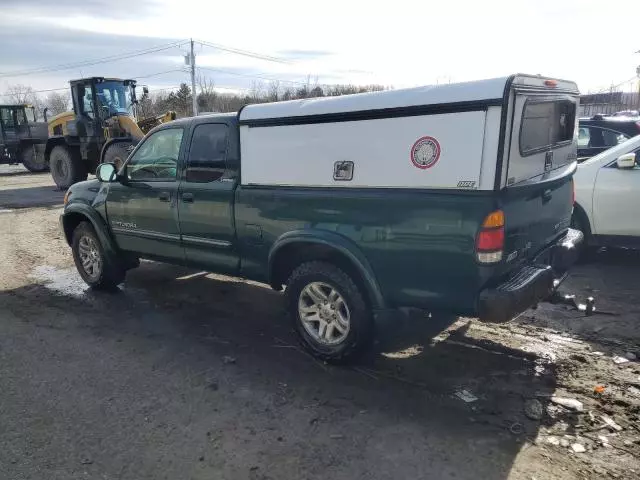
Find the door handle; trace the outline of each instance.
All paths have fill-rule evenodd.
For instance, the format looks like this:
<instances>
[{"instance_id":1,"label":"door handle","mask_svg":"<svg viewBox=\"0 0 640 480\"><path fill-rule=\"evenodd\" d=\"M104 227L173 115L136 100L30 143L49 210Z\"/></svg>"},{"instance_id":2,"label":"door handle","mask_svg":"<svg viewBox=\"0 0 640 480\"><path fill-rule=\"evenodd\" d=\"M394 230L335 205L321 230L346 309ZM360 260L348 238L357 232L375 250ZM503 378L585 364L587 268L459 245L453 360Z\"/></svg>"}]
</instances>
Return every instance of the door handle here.
<instances>
[{"instance_id":1,"label":"door handle","mask_svg":"<svg viewBox=\"0 0 640 480\"><path fill-rule=\"evenodd\" d=\"M549 188L542 193L542 198L543 202L547 202L551 200L552 196L552 192Z\"/></svg>"},{"instance_id":2,"label":"door handle","mask_svg":"<svg viewBox=\"0 0 640 480\"><path fill-rule=\"evenodd\" d=\"M191 193L182 193L182 200L187 203L193 203L194 201L194 195Z\"/></svg>"},{"instance_id":3,"label":"door handle","mask_svg":"<svg viewBox=\"0 0 640 480\"><path fill-rule=\"evenodd\" d=\"M171 196L169 192L161 192L158 197L160 201L166 202L170 202L171 198Z\"/></svg>"}]
</instances>

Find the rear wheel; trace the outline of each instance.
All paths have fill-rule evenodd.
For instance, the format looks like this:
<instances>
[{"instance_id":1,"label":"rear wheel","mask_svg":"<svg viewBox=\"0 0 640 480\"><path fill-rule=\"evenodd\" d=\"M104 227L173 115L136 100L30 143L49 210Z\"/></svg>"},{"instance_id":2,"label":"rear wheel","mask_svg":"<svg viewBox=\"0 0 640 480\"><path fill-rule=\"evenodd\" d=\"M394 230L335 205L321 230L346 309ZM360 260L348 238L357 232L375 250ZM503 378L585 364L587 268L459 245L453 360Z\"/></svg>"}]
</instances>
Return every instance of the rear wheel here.
<instances>
[{"instance_id":1,"label":"rear wheel","mask_svg":"<svg viewBox=\"0 0 640 480\"><path fill-rule=\"evenodd\" d=\"M288 310L303 346L319 359L333 363L347 363L361 354L370 346L373 332L373 316L364 294L353 279L341 269L332 264L318 261L313 261L302 264L294 270L287 281L286 292Z\"/></svg>"},{"instance_id":2,"label":"rear wheel","mask_svg":"<svg viewBox=\"0 0 640 480\"><path fill-rule=\"evenodd\" d=\"M53 148L50 155L49 164L53 180L60 189L66 189L73 184L87 179L88 174L84 163L78 152L70 150L68 147L60 145Z\"/></svg>"},{"instance_id":3,"label":"rear wheel","mask_svg":"<svg viewBox=\"0 0 640 480\"><path fill-rule=\"evenodd\" d=\"M24 148L20 153L20 160L24 167L28 169L31 172L42 172L47 170L48 166L45 161L44 156L41 151L37 153L35 146L31 145Z\"/></svg>"},{"instance_id":4,"label":"rear wheel","mask_svg":"<svg viewBox=\"0 0 640 480\"><path fill-rule=\"evenodd\" d=\"M582 244L579 248L579 252L580 260L584 262L588 260L590 250L588 245L589 241L590 229L588 225L588 219L586 219L584 214L581 211L574 207L574 210L571 219L570 227L574 229L579 230L584 234L584 240Z\"/></svg>"},{"instance_id":5,"label":"rear wheel","mask_svg":"<svg viewBox=\"0 0 640 480\"><path fill-rule=\"evenodd\" d=\"M120 265L113 262L106 256L103 248L91 224L87 222L82 222L76 228L73 233L72 244L72 251L74 262L79 273L85 282L91 287L95 289L114 290L124 279L125 271Z\"/></svg>"},{"instance_id":6,"label":"rear wheel","mask_svg":"<svg viewBox=\"0 0 640 480\"><path fill-rule=\"evenodd\" d=\"M116 167L117 171L120 171L130 152L131 143L126 142L120 142L112 144L108 147L106 151L103 159L103 163L113 163Z\"/></svg>"}]
</instances>

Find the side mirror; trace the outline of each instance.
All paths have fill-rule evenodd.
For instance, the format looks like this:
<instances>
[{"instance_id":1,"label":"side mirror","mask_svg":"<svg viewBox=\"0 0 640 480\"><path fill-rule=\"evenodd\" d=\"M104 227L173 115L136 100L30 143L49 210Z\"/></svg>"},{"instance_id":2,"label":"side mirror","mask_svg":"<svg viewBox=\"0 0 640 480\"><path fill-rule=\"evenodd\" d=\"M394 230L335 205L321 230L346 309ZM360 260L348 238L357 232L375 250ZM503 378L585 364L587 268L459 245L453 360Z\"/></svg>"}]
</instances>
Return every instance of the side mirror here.
<instances>
[{"instance_id":1,"label":"side mirror","mask_svg":"<svg viewBox=\"0 0 640 480\"><path fill-rule=\"evenodd\" d=\"M636 164L636 153L628 153L621 156L617 158L616 162L619 169L633 169Z\"/></svg>"},{"instance_id":2,"label":"side mirror","mask_svg":"<svg viewBox=\"0 0 640 480\"><path fill-rule=\"evenodd\" d=\"M115 165L111 163L104 163L99 165L96 171L96 176L100 182L111 182L115 180L117 173Z\"/></svg>"}]
</instances>

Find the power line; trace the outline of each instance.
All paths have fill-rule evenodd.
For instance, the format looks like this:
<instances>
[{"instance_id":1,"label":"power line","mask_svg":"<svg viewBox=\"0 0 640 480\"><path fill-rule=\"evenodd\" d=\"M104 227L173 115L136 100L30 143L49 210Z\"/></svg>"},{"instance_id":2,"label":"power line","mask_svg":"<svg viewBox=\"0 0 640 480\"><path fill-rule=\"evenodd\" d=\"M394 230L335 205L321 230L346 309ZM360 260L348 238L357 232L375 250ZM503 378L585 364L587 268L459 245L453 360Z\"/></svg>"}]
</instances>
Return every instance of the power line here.
<instances>
[{"instance_id":1,"label":"power line","mask_svg":"<svg viewBox=\"0 0 640 480\"><path fill-rule=\"evenodd\" d=\"M183 69L174 69L165 71L153 73L151 74L141 75L133 77L134 79L147 78L162 75L167 73L178 72L183 72ZM69 90L69 86L65 87L48 89L37 90L25 92L29 94L34 93L42 93L53 92L58 91ZM4 93L0 95L0 97L5 97L15 95L12 93ZM178 87L169 87L172 88L180 88Z\"/></svg>"},{"instance_id":2,"label":"power line","mask_svg":"<svg viewBox=\"0 0 640 480\"><path fill-rule=\"evenodd\" d=\"M208 42L200 40L196 40L196 43L205 46L227 52L258 59L277 63L286 64L292 64L292 62L288 60L277 57L262 54L255 52L235 48L213 43Z\"/></svg>"},{"instance_id":3,"label":"power line","mask_svg":"<svg viewBox=\"0 0 640 480\"><path fill-rule=\"evenodd\" d=\"M200 66L199 69L204 70L227 74L237 76L249 78L254 78L271 81L276 81L300 85L308 85L308 82L304 82L289 80L281 79L273 77L267 77L259 75L245 74L234 72L228 70L205 67Z\"/></svg>"},{"instance_id":4,"label":"power line","mask_svg":"<svg viewBox=\"0 0 640 480\"><path fill-rule=\"evenodd\" d=\"M166 44L141 50L118 54L91 60L87 60L73 63L63 64L27 70L10 72L0 73L0 78L31 75L46 73L83 67L122 60L159 52L182 46L189 41L180 41L169 44Z\"/></svg>"},{"instance_id":5,"label":"power line","mask_svg":"<svg viewBox=\"0 0 640 480\"><path fill-rule=\"evenodd\" d=\"M27 94L36 93L41 93L58 91L67 90L70 88L68 87L63 87L62 88L48 89L25 92L23 92ZM15 93L3 93L5 94L0 94L0 96L4 97L11 96L15 95Z\"/></svg>"}]
</instances>

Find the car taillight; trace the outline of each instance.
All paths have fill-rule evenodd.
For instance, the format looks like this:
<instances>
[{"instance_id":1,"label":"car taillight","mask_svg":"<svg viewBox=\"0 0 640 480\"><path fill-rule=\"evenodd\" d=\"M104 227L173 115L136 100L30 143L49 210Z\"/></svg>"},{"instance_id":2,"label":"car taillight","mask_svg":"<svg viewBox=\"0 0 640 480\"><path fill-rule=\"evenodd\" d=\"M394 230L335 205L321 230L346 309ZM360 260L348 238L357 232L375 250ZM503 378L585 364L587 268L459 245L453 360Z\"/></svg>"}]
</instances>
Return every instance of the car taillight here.
<instances>
[{"instance_id":1,"label":"car taillight","mask_svg":"<svg viewBox=\"0 0 640 480\"><path fill-rule=\"evenodd\" d=\"M476 240L476 255L478 262L485 264L497 263L502 260L505 236L504 228L505 222L504 212L501 210L496 210L486 216L478 233Z\"/></svg>"},{"instance_id":2,"label":"car taillight","mask_svg":"<svg viewBox=\"0 0 640 480\"><path fill-rule=\"evenodd\" d=\"M639 121L637 122L636 123L636 124L638 128L639 132L640 130L640 121Z\"/></svg>"}]
</instances>

